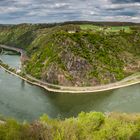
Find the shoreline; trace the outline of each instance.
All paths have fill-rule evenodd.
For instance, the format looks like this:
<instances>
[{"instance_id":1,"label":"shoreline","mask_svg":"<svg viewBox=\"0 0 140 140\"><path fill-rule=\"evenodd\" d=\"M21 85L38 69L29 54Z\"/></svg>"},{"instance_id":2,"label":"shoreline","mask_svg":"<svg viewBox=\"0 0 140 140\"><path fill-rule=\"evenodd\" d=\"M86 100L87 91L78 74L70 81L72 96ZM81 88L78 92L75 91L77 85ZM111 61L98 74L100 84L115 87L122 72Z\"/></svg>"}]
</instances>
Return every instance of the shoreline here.
<instances>
[{"instance_id":1,"label":"shoreline","mask_svg":"<svg viewBox=\"0 0 140 140\"><path fill-rule=\"evenodd\" d=\"M135 76L131 75L130 77L126 77L126 79L124 79L121 81L105 85L89 87L70 87L66 86L54 85L50 83L44 82L40 80L30 77L32 76L28 77L26 74L27 78L24 77L20 75L15 72L9 70L4 67L5 66L0 65L0 67L4 70L17 77L29 83L30 84L41 87L42 88L50 92L59 93L71 93L75 94L77 93L81 94L79 93L85 94L90 93L94 93L106 91L117 89L130 86L137 84L139 84L140 82L140 74ZM3 45L0 45L1 48L11 49L12 50L16 50L16 48L12 47L11 48L7 46ZM18 50L21 54L21 56L24 51L22 49L18 49Z\"/></svg>"},{"instance_id":2,"label":"shoreline","mask_svg":"<svg viewBox=\"0 0 140 140\"><path fill-rule=\"evenodd\" d=\"M72 86L73 90L69 89L67 89L71 87L67 87L59 86L62 88L58 89L50 88L46 86L42 85L37 82L33 82L13 72L9 70L8 70L4 67L0 65L0 69L1 68L7 72L19 78L32 85L38 86L44 89L45 89L50 92L59 93L67 93L80 94L80 93L84 94L91 93L95 93L99 92L108 91L121 88L131 86L137 84L139 84L140 83L140 79L137 80L130 83L127 83L123 85L118 85L110 87L110 84L101 86L98 86L99 90L98 88L97 90L97 86L93 87L73 87ZM105 86L109 86L108 88ZM121 84L123 83L118 82ZM113 83L116 84L118 83Z\"/></svg>"}]
</instances>

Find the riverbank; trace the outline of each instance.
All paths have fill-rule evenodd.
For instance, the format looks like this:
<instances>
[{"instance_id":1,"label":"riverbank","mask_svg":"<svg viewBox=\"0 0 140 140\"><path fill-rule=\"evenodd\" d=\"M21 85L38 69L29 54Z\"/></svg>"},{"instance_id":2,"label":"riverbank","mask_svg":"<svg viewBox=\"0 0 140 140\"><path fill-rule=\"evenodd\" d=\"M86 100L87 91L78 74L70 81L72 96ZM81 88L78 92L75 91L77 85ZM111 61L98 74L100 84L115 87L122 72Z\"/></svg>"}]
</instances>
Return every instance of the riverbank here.
<instances>
[{"instance_id":1,"label":"riverbank","mask_svg":"<svg viewBox=\"0 0 140 140\"><path fill-rule=\"evenodd\" d=\"M140 74L128 77L125 79L121 81L114 83L106 85L97 86L91 87L69 87L57 85L55 85L41 81L42 80L35 79L35 78L28 75L24 75L26 76L24 77L17 73L12 71L9 69L1 65L0 64L1 68L19 78L33 85L35 85L45 89L48 91L52 92L61 93L93 93L98 92L107 91L120 88L129 86L134 85L140 83ZM6 46L6 49L10 49L11 47L10 47L3 45L1 46L0 44L0 47L5 48ZM18 49L18 52L22 53L21 54L21 56L24 51L20 49ZM13 46L11 50L16 50L16 48L13 48Z\"/></svg>"},{"instance_id":2,"label":"riverbank","mask_svg":"<svg viewBox=\"0 0 140 140\"><path fill-rule=\"evenodd\" d=\"M137 75L134 77L131 76L131 80L127 78L127 81L124 80L123 82L118 82L111 84L101 86L89 87L71 87L57 86L53 85L49 84L51 85L46 86L48 85L43 85L43 83L39 83L39 80L37 81L34 80L36 79L33 79L25 78L14 72L9 69L5 68L4 66L0 65L1 68L7 72L27 82L33 85L35 85L45 89L48 91L58 93L93 93L98 92L107 91L111 90L125 87L133 85L140 83L140 76L138 75ZM52 86L52 88L50 87L48 87L48 86ZM31 81L35 81L34 83ZM57 88L59 89L56 89Z\"/></svg>"}]
</instances>

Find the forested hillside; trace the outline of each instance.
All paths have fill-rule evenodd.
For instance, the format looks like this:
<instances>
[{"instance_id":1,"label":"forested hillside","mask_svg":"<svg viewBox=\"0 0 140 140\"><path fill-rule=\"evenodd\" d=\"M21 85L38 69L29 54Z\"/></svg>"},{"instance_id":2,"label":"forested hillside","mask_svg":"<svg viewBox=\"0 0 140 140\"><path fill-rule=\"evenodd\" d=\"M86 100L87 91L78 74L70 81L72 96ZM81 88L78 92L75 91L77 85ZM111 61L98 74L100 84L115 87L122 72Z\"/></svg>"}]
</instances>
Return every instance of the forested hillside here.
<instances>
[{"instance_id":1,"label":"forested hillside","mask_svg":"<svg viewBox=\"0 0 140 140\"><path fill-rule=\"evenodd\" d=\"M42 24L35 25L29 24L20 24L22 25L6 26L1 26L0 31L0 44L4 44L25 49L30 59L25 65L25 72L37 78L50 83L68 86L90 86L97 85L106 84L118 81L132 74L140 71L140 26L127 26L127 29L120 27L116 30L110 26L98 26L97 30L96 27L87 26L84 30L83 26L77 24L75 25L71 24L61 25L51 25L53 26Z\"/></svg>"}]
</instances>

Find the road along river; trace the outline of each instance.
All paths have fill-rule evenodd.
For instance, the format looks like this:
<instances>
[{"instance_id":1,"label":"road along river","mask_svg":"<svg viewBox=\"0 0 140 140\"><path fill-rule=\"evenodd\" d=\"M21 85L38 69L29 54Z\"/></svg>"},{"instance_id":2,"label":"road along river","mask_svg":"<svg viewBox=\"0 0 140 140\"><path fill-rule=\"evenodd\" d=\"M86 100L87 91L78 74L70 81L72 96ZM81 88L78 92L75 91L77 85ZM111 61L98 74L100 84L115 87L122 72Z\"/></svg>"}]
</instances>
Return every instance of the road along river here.
<instances>
[{"instance_id":1,"label":"road along river","mask_svg":"<svg viewBox=\"0 0 140 140\"><path fill-rule=\"evenodd\" d=\"M50 94L48 91L44 90L39 87L31 85L16 77L8 73L1 69L0 70L0 114L2 114L9 117L13 117L17 119L22 121L25 120L31 121L35 119L38 119L42 114L46 113L49 117L53 118L57 118L58 117L63 118L72 116L76 116L79 112L83 111L87 112L91 111L95 111L110 112L110 111L117 112L139 112L140 114L140 84L138 84L131 86L123 88L112 90L107 92L103 92L91 94L71 94L61 93L57 94L57 93ZM1 55L0 57L3 61L11 66L18 68L19 66L20 60L20 56L14 55Z\"/></svg>"}]
</instances>

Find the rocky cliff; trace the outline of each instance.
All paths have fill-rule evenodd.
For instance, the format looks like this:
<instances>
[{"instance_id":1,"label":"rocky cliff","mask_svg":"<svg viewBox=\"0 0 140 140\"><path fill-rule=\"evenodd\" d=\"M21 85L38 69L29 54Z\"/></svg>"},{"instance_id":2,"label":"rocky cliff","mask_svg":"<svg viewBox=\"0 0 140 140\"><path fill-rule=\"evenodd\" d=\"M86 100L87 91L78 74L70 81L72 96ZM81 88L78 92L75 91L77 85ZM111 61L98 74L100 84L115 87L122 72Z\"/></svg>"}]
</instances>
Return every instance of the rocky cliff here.
<instances>
[{"instance_id":1,"label":"rocky cliff","mask_svg":"<svg viewBox=\"0 0 140 140\"><path fill-rule=\"evenodd\" d=\"M129 27L129 31L119 30L114 32L110 30L110 27L100 28L95 30L94 28L83 30L80 25L68 25L49 27L38 25L29 25L23 24L21 25L0 28L0 43L23 48L27 51L29 59L25 66L25 71L29 74L37 78L50 83L69 86L91 86L111 83L122 79L136 72L140 71L140 26Z\"/></svg>"}]
</instances>

